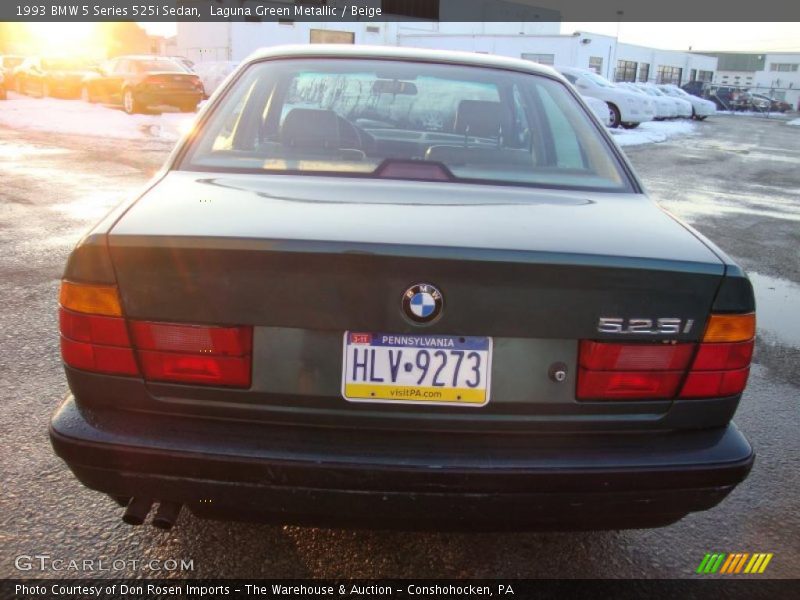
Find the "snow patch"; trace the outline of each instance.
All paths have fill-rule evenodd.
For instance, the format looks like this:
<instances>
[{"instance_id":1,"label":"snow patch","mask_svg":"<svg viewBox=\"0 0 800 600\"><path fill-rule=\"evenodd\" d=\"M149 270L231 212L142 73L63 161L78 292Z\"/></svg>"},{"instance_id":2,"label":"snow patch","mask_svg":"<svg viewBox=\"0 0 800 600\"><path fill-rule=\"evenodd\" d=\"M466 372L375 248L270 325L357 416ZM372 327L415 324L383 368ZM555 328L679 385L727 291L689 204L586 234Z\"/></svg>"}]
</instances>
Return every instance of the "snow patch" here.
<instances>
[{"instance_id":1,"label":"snow patch","mask_svg":"<svg viewBox=\"0 0 800 600\"><path fill-rule=\"evenodd\" d=\"M669 139L677 136L694 134L696 131L696 125L690 121L677 120L673 121L655 121L643 123L637 128L629 130L623 129L614 129L610 130L619 146L629 146L663 142Z\"/></svg>"},{"instance_id":2,"label":"snow patch","mask_svg":"<svg viewBox=\"0 0 800 600\"><path fill-rule=\"evenodd\" d=\"M800 126L800 118L796 118L798 119L794 119L787 122L788 125L795 126Z\"/></svg>"},{"instance_id":3,"label":"snow patch","mask_svg":"<svg viewBox=\"0 0 800 600\"><path fill-rule=\"evenodd\" d=\"M51 98L34 98L9 92L8 100L0 103L0 125L18 129L25 129L48 132L125 139L152 139L173 142L180 138L183 132L190 128L194 117L192 113L167 112L160 114L149 114L129 115L119 108L95 104L91 104L78 100L67 100Z\"/></svg>"}]
</instances>

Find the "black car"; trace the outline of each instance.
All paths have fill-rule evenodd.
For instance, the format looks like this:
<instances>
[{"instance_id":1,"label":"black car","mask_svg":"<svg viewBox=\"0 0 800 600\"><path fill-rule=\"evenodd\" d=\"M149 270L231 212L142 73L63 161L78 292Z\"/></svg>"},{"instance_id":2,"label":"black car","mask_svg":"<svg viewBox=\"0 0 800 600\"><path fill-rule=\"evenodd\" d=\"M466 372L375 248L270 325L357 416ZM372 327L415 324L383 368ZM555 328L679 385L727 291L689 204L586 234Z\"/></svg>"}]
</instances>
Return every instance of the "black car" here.
<instances>
[{"instance_id":1,"label":"black car","mask_svg":"<svg viewBox=\"0 0 800 600\"><path fill-rule=\"evenodd\" d=\"M176 107L185 112L195 111L198 104L204 97L203 85L199 77L172 59L154 56L122 56L109 61L85 77L81 83L81 96L85 101L119 104L130 114L146 111L150 107L166 105Z\"/></svg>"},{"instance_id":2,"label":"black car","mask_svg":"<svg viewBox=\"0 0 800 600\"><path fill-rule=\"evenodd\" d=\"M158 502L154 525L169 528L184 505L198 516L304 524L443 529L581 529L661 526L717 505L746 477L754 461L753 449L732 421L748 378L755 333L754 296L747 275L723 251L649 199L626 157L565 78L543 65L501 57L414 49L311 45L261 51L237 69L146 192L115 210L83 239L68 258L60 293L61 350L70 390L51 421L51 444L81 482L126 506L124 521L140 525Z\"/></svg>"},{"instance_id":3,"label":"black car","mask_svg":"<svg viewBox=\"0 0 800 600\"><path fill-rule=\"evenodd\" d=\"M87 62L77 59L58 57L49 57L33 56L27 58L13 69L13 77L14 87L17 92L38 97L46 97L75 98L79 96L82 81L90 67Z\"/></svg>"}]
</instances>

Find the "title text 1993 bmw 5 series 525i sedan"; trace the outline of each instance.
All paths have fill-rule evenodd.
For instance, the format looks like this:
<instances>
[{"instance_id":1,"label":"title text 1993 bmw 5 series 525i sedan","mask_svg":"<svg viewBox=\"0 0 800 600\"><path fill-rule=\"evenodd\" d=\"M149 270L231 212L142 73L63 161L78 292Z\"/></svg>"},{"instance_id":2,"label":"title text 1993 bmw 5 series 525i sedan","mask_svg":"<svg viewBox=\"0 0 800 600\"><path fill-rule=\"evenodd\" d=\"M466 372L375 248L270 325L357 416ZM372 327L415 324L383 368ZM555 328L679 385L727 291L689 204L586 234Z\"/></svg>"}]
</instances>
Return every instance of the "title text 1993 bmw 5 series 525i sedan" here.
<instances>
[{"instance_id":1,"label":"title text 1993 bmw 5 series 525i sedan","mask_svg":"<svg viewBox=\"0 0 800 600\"><path fill-rule=\"evenodd\" d=\"M246 60L201 111L195 131L179 144L163 171L142 195L112 212L81 241L68 259L60 294L61 346L70 392L51 420L52 445L82 483L127 505L125 522L142 523L156 502L155 526L171 527L182 505L201 517L372 527L496 529L657 527L717 504L746 476L754 460L751 446L731 422L747 380L754 339L754 297L747 276L721 250L649 200L620 150L565 80L546 66L496 57L402 49L311 46L270 49Z\"/></svg>"}]
</instances>

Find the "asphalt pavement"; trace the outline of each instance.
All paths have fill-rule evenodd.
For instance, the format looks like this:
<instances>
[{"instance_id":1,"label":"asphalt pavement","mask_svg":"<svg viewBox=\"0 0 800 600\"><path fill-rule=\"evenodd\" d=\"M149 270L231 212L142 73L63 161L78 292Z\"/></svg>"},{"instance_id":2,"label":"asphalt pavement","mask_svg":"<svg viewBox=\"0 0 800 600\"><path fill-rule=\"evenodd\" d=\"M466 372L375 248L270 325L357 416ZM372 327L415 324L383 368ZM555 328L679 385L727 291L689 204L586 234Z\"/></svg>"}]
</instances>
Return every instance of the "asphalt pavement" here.
<instances>
[{"instance_id":1,"label":"asphalt pavement","mask_svg":"<svg viewBox=\"0 0 800 600\"><path fill-rule=\"evenodd\" d=\"M800 576L800 409L800 330L800 127L790 127L783 120L721 115L696 125L695 134L660 144L625 148L649 191L665 208L691 223L752 272L759 301L759 342L749 386L735 420L758 451L753 473L719 506L663 529L580 533L425 533L316 529L203 521L184 512L175 529L166 533L149 526L134 528L121 523L121 509L108 498L83 488L51 450L47 435L48 419L67 389L59 358L56 311L58 286L65 259L82 234L112 206L137 191L159 167L170 148L161 141L113 140L0 129L0 417L0 482L0 577L83 577L90 575L137 577L334 577L345 578L423 577L690 578L706 552L773 552L768 574L775 577ZM126 561L126 567L109 572L25 568L29 562L17 557L38 555L67 560ZM173 563L144 564L168 559L192 561L193 571L167 570Z\"/></svg>"}]
</instances>

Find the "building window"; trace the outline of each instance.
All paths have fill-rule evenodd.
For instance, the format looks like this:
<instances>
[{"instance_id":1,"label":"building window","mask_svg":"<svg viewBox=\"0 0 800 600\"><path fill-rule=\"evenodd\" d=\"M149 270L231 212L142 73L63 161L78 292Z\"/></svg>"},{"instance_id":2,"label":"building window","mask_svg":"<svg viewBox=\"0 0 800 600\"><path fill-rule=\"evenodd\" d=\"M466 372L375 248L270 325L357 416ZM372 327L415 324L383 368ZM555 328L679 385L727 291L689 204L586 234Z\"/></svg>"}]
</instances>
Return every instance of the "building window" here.
<instances>
[{"instance_id":1,"label":"building window","mask_svg":"<svg viewBox=\"0 0 800 600\"><path fill-rule=\"evenodd\" d=\"M637 63L632 61L618 60L617 67L615 74L615 81L620 82L636 82Z\"/></svg>"},{"instance_id":2,"label":"building window","mask_svg":"<svg viewBox=\"0 0 800 600\"><path fill-rule=\"evenodd\" d=\"M354 32L330 30L310 29L310 43L315 44L327 44L331 43L336 44L355 44L355 36Z\"/></svg>"},{"instance_id":3,"label":"building window","mask_svg":"<svg viewBox=\"0 0 800 600\"><path fill-rule=\"evenodd\" d=\"M440 0L382 0L381 4L382 10L382 14L386 14L416 18L420 19L439 20Z\"/></svg>"},{"instance_id":4,"label":"building window","mask_svg":"<svg viewBox=\"0 0 800 600\"><path fill-rule=\"evenodd\" d=\"M521 56L522 59L527 60L541 64L548 65L554 65L554 54L528 53L522 53Z\"/></svg>"},{"instance_id":5,"label":"building window","mask_svg":"<svg viewBox=\"0 0 800 600\"><path fill-rule=\"evenodd\" d=\"M639 63L639 73L638 77L640 82L648 82L649 76L650 67L649 63Z\"/></svg>"},{"instance_id":6,"label":"building window","mask_svg":"<svg viewBox=\"0 0 800 600\"><path fill-rule=\"evenodd\" d=\"M697 74L697 81L706 82L711 82L713 79L713 71L699 70Z\"/></svg>"},{"instance_id":7,"label":"building window","mask_svg":"<svg viewBox=\"0 0 800 600\"><path fill-rule=\"evenodd\" d=\"M677 67L659 65L657 69L657 83L662 84L669 84L680 85L682 77L682 69Z\"/></svg>"},{"instance_id":8,"label":"building window","mask_svg":"<svg viewBox=\"0 0 800 600\"><path fill-rule=\"evenodd\" d=\"M773 71L790 72L794 72L798 71L798 64L794 63L795 64L789 63L770 63L770 70Z\"/></svg>"},{"instance_id":9,"label":"building window","mask_svg":"<svg viewBox=\"0 0 800 600\"><path fill-rule=\"evenodd\" d=\"M602 75L603 63L603 57L589 57L589 69L593 71L598 75Z\"/></svg>"}]
</instances>

